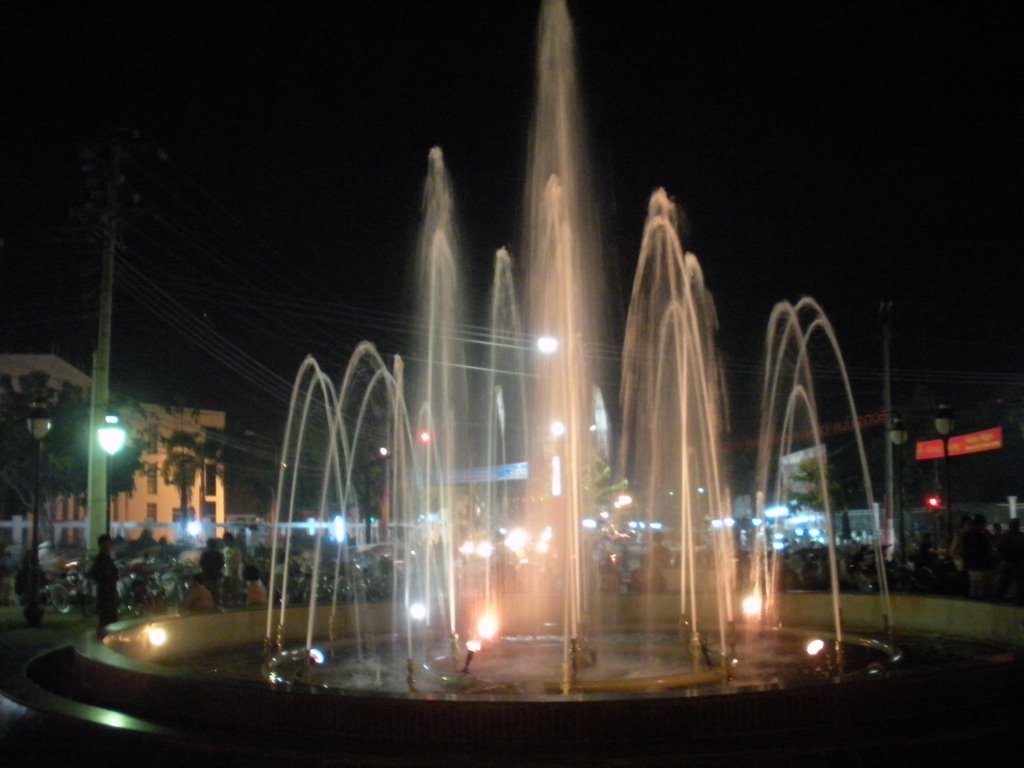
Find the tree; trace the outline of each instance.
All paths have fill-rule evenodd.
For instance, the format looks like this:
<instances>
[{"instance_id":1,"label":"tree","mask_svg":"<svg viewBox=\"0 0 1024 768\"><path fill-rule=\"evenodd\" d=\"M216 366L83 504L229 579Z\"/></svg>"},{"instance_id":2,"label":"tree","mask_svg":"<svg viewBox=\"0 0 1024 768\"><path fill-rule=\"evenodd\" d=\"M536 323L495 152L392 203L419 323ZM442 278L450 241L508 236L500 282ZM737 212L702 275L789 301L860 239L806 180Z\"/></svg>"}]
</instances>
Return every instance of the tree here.
<instances>
[{"instance_id":1,"label":"tree","mask_svg":"<svg viewBox=\"0 0 1024 768\"><path fill-rule=\"evenodd\" d=\"M180 508L184 515L189 508L190 496L198 475L201 481L205 481L204 471L207 464L217 466L219 476L219 459L221 451L219 444L213 441L207 440L204 434L181 430L177 430L161 440L167 455L160 469L164 480L167 484L178 488L180 496ZM197 515L202 515L201 507L197 507Z\"/></svg>"},{"instance_id":2,"label":"tree","mask_svg":"<svg viewBox=\"0 0 1024 768\"><path fill-rule=\"evenodd\" d=\"M817 460L809 459L800 463L791 476L791 482L795 488L790 491L790 498L802 507L817 510L825 510L825 493L821 486ZM850 501L854 497L850 484L841 482L836 479L837 472L833 466L829 465L825 467L825 479L829 504L833 517L839 515L841 519L840 539L847 540L852 538L849 516Z\"/></svg>"},{"instance_id":3,"label":"tree","mask_svg":"<svg viewBox=\"0 0 1024 768\"><path fill-rule=\"evenodd\" d=\"M88 484L88 458L92 436L90 425L90 400L88 391L65 382L55 385L45 372L34 372L21 377L15 382L8 376L0 377L0 492L4 517L31 512L35 473L35 459L38 446L26 427L26 420L30 405L39 402L47 404L52 424L51 431L44 440L40 476L40 525L52 537L53 500L60 496L84 500ZM112 466L110 494L128 492L134 488L134 475L141 467L139 442L130 437Z\"/></svg>"}]
</instances>

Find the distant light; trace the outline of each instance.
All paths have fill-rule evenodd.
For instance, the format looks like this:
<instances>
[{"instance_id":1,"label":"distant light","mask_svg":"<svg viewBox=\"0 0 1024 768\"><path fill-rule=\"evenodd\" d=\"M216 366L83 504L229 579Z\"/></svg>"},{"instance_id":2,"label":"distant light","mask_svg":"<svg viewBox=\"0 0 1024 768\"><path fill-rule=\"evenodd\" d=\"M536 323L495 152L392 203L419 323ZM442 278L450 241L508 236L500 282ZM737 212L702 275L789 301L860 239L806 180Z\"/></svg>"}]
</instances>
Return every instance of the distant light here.
<instances>
[{"instance_id":1,"label":"distant light","mask_svg":"<svg viewBox=\"0 0 1024 768\"><path fill-rule=\"evenodd\" d=\"M466 642L466 647L467 651L474 653L479 652L482 646L480 640L473 639Z\"/></svg>"},{"instance_id":2,"label":"distant light","mask_svg":"<svg viewBox=\"0 0 1024 768\"><path fill-rule=\"evenodd\" d=\"M596 432L597 430L597 426L596 424L592 424L591 426L590 424L589 431L592 432Z\"/></svg>"},{"instance_id":3,"label":"distant light","mask_svg":"<svg viewBox=\"0 0 1024 768\"><path fill-rule=\"evenodd\" d=\"M593 530L597 528L597 521L590 518L586 518L581 521L581 524L584 529Z\"/></svg>"},{"instance_id":4,"label":"distant light","mask_svg":"<svg viewBox=\"0 0 1024 768\"><path fill-rule=\"evenodd\" d=\"M460 553L467 556L473 553L475 548L474 544L470 541L465 541L460 548Z\"/></svg>"},{"instance_id":5,"label":"distant light","mask_svg":"<svg viewBox=\"0 0 1024 768\"><path fill-rule=\"evenodd\" d=\"M389 455L389 451L387 447L383 446L381 446L378 450L380 456L382 457L386 457Z\"/></svg>"},{"instance_id":6,"label":"distant light","mask_svg":"<svg viewBox=\"0 0 1024 768\"><path fill-rule=\"evenodd\" d=\"M201 531L201 524L195 520L191 520L186 524L186 529L189 535L194 536L192 537L198 536Z\"/></svg>"},{"instance_id":7,"label":"distant light","mask_svg":"<svg viewBox=\"0 0 1024 768\"><path fill-rule=\"evenodd\" d=\"M487 559L492 556L494 548L491 542L487 541L482 541L476 547L476 554L483 559Z\"/></svg>"},{"instance_id":8,"label":"distant light","mask_svg":"<svg viewBox=\"0 0 1024 768\"><path fill-rule=\"evenodd\" d=\"M423 620L426 616L426 608L424 604L419 602L417 602L410 605L409 610L410 617L414 620L419 621Z\"/></svg>"},{"instance_id":9,"label":"distant light","mask_svg":"<svg viewBox=\"0 0 1024 768\"><path fill-rule=\"evenodd\" d=\"M777 518L786 516L789 512L789 508L785 506L776 506L765 509L764 514L766 518Z\"/></svg>"},{"instance_id":10,"label":"distant light","mask_svg":"<svg viewBox=\"0 0 1024 768\"><path fill-rule=\"evenodd\" d=\"M707 490L703 487L698 487L697 489L697 493L700 494L704 494L706 491Z\"/></svg>"},{"instance_id":11,"label":"distant light","mask_svg":"<svg viewBox=\"0 0 1024 768\"><path fill-rule=\"evenodd\" d=\"M807 654L811 656L815 656L823 650L825 643L820 639L814 639L807 644L806 649Z\"/></svg>"},{"instance_id":12,"label":"distant light","mask_svg":"<svg viewBox=\"0 0 1024 768\"><path fill-rule=\"evenodd\" d=\"M633 500L631 496L627 494L622 494L614 501L614 506L617 508L621 508L628 505L632 503Z\"/></svg>"},{"instance_id":13,"label":"distant light","mask_svg":"<svg viewBox=\"0 0 1024 768\"><path fill-rule=\"evenodd\" d=\"M758 527L762 525L764 521L760 518L751 518L751 525L755 527Z\"/></svg>"},{"instance_id":14,"label":"distant light","mask_svg":"<svg viewBox=\"0 0 1024 768\"><path fill-rule=\"evenodd\" d=\"M559 347L559 343L556 338L549 336L543 336L537 339L537 348L541 353L550 355L557 351Z\"/></svg>"},{"instance_id":15,"label":"distant light","mask_svg":"<svg viewBox=\"0 0 1024 768\"><path fill-rule=\"evenodd\" d=\"M344 516L339 515L334 517L333 522L334 539L340 543L345 541L346 537L346 528Z\"/></svg>"},{"instance_id":16,"label":"distant light","mask_svg":"<svg viewBox=\"0 0 1024 768\"><path fill-rule=\"evenodd\" d=\"M658 521L654 521L649 523L649 528L653 530L662 530L664 527L663 523Z\"/></svg>"},{"instance_id":17,"label":"distant light","mask_svg":"<svg viewBox=\"0 0 1024 768\"><path fill-rule=\"evenodd\" d=\"M556 420L551 423L550 428L550 435L557 438L563 436L566 432L566 428L563 422Z\"/></svg>"},{"instance_id":18,"label":"distant light","mask_svg":"<svg viewBox=\"0 0 1024 768\"><path fill-rule=\"evenodd\" d=\"M559 498L562 494L562 485L560 459L557 455L551 458L551 495Z\"/></svg>"},{"instance_id":19,"label":"distant light","mask_svg":"<svg viewBox=\"0 0 1024 768\"><path fill-rule=\"evenodd\" d=\"M320 649L314 648L309 649L309 658L312 663L316 665L322 665L325 660L325 655Z\"/></svg>"},{"instance_id":20,"label":"distant light","mask_svg":"<svg viewBox=\"0 0 1024 768\"><path fill-rule=\"evenodd\" d=\"M510 549L515 550L519 550L524 548L528 540L528 534L523 528L515 528L509 532L505 539L505 545Z\"/></svg>"},{"instance_id":21,"label":"distant light","mask_svg":"<svg viewBox=\"0 0 1024 768\"><path fill-rule=\"evenodd\" d=\"M149 644L155 647L163 646L167 640L167 633L162 627L150 627L147 632L147 637Z\"/></svg>"},{"instance_id":22,"label":"distant light","mask_svg":"<svg viewBox=\"0 0 1024 768\"><path fill-rule=\"evenodd\" d=\"M306 521L307 523L307 531L310 536L314 536L316 532L317 522L315 517L309 516Z\"/></svg>"},{"instance_id":23,"label":"distant light","mask_svg":"<svg viewBox=\"0 0 1024 768\"><path fill-rule=\"evenodd\" d=\"M421 443L425 445L431 443L431 433L426 430L421 430L418 436Z\"/></svg>"},{"instance_id":24,"label":"distant light","mask_svg":"<svg viewBox=\"0 0 1024 768\"><path fill-rule=\"evenodd\" d=\"M497 618L490 614L486 614L478 620L477 629L479 636L485 639L491 639L497 634L498 628ZM479 650L479 648L475 648L474 650Z\"/></svg>"}]
</instances>

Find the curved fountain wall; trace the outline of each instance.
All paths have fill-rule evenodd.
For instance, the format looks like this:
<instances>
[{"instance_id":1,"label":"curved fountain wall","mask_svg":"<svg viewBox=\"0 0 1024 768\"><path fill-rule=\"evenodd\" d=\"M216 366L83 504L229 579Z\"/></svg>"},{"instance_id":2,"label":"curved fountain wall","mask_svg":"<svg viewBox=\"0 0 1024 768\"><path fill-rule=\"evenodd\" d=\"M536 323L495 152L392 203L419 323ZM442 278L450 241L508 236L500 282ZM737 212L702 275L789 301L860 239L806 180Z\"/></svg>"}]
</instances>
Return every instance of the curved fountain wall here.
<instances>
[{"instance_id":1,"label":"curved fountain wall","mask_svg":"<svg viewBox=\"0 0 1024 768\"><path fill-rule=\"evenodd\" d=\"M164 662L261 642L265 614L243 610L200 616L170 617L118 627L102 644L85 637L75 648L70 673L77 699L166 726L203 729L230 734L255 733L293 749L379 756L421 753L468 755L482 751L512 749L520 756L541 752L556 764L572 755L613 752L623 747L623 728L628 728L629 749L640 756L713 748L732 748L761 736L773 739L838 736L835 729L894 727L924 718L935 722L975 706L986 711L1003 695L1014 696L1024 680L1024 666L1018 658L1024 639L1018 611L1008 606L917 596L895 596L899 616L909 617L899 630L908 635L926 634L1002 645L969 661L915 674L770 690L734 690L718 695L694 696L687 692L535 696L339 693L302 685L283 685L183 673ZM831 596L811 593L783 596L780 614L804 627L827 627L831 621ZM673 601L633 596L609 596L609 614L620 616L623 626L655 609L664 627L675 621ZM869 595L843 595L842 605L849 627L864 621L873 627L875 611ZM309 616L297 610L286 625L286 636L301 642ZM168 642L156 648L147 639L154 628L165 630ZM326 634L330 610L318 609L313 621ZM345 617L335 619L335 637L352 627Z\"/></svg>"}]
</instances>

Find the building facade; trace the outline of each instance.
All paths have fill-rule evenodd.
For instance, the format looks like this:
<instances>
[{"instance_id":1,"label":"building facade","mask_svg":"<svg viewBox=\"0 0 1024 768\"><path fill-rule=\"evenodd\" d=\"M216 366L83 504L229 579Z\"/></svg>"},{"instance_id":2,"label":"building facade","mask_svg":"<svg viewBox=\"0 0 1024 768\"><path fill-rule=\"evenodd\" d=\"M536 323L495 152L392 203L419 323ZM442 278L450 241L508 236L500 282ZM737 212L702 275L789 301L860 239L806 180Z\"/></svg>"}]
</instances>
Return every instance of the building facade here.
<instances>
[{"instance_id":1,"label":"building facade","mask_svg":"<svg viewBox=\"0 0 1024 768\"><path fill-rule=\"evenodd\" d=\"M110 517L112 533L134 539L148 526L156 537L165 536L171 543L184 535L186 522L224 524L226 503L223 467L213 450L209 452L188 491L188 509L181 511L181 488L166 481L163 470L169 455L165 443L168 438L177 433L193 436L200 446L216 443L215 434L225 429L226 413L214 410L176 407L142 403L119 413L120 421L127 433L127 441L140 447L142 468L135 476L133 490L118 495L111 502ZM52 388L67 383L87 390L91 385L90 377L55 355L5 355L0 355L0 375L10 376L16 388L19 377L36 372L47 374ZM74 545L84 540L86 517L88 513L80 498L47 499L49 509L45 515L53 525L54 540L59 545ZM90 442L91 450L101 451L94 436ZM19 531L3 538L20 539ZM41 515L41 524L46 530L50 527Z\"/></svg>"}]
</instances>

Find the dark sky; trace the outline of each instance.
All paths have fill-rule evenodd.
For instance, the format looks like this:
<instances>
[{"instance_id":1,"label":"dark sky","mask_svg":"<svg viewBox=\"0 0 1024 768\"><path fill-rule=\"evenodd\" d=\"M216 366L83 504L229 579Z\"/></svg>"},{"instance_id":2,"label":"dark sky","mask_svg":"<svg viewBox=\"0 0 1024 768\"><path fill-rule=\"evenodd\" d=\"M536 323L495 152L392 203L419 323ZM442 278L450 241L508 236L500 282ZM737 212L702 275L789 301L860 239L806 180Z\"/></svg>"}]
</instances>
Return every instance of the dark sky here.
<instances>
[{"instance_id":1,"label":"dark sky","mask_svg":"<svg viewBox=\"0 0 1024 768\"><path fill-rule=\"evenodd\" d=\"M115 306L111 387L131 397L171 400L283 420L286 391L305 353L336 369L363 337L393 353L412 320L406 291L429 147L441 145L453 178L465 258L473 264L472 290L482 291L495 248L519 246L526 140L532 101L536 2L353 2L342 3L5 3L1 11L4 119L0 123L0 350L11 352L56 351L86 369L95 340L100 242L86 201L102 166L82 170L82 146L102 147L115 130L135 132L121 190L123 248ZM749 393L768 315L775 302L813 295L832 319L870 411L878 406L882 361L879 303L893 301L893 363L901 386L923 385L954 402L967 384L1001 388L1024 370L1018 236L1021 157L1019 31L1008 4L974 9L954 3L717 4L569 2L577 28L585 111L607 250L619 259L617 318L624 314L649 194L663 185L687 213L690 249L698 255L717 302L728 378Z\"/></svg>"}]
</instances>

